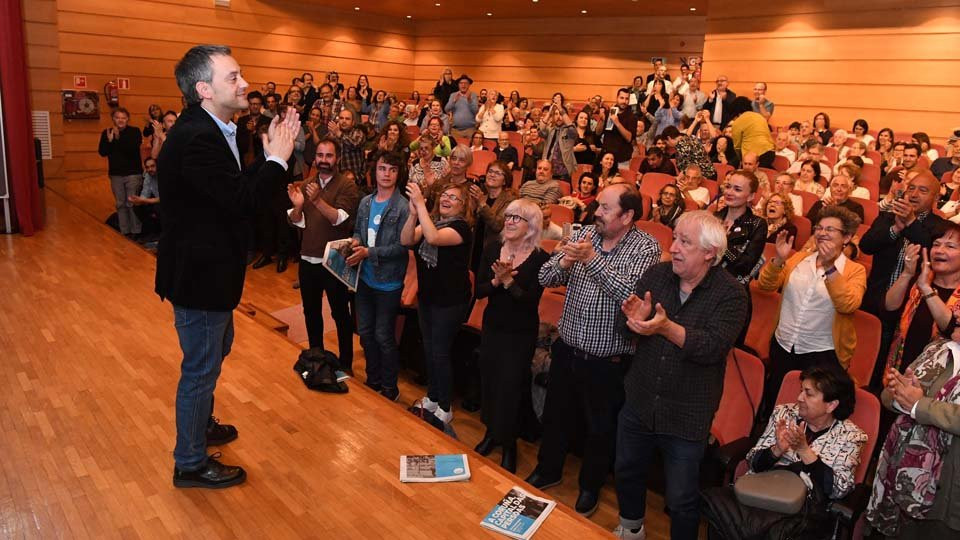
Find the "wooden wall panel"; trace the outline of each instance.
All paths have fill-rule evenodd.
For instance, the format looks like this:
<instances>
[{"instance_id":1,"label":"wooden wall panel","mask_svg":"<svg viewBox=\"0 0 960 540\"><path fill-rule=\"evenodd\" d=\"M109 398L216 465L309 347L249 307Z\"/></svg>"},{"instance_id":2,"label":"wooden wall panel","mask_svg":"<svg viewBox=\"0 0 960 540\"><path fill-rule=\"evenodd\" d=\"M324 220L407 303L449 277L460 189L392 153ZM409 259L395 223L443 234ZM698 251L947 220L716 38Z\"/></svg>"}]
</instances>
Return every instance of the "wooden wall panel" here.
<instances>
[{"instance_id":1,"label":"wooden wall panel","mask_svg":"<svg viewBox=\"0 0 960 540\"><path fill-rule=\"evenodd\" d=\"M768 96L778 105L772 123L783 126L794 120L808 119L821 110L830 114L834 126L850 130L854 118L866 118L873 132L885 126L901 132L925 131L937 142L943 142L960 121L960 36L960 2L945 0L923 0L907 3L884 0L802 0L788 3L730 0L711 0L708 10L704 48L704 81L712 81L719 73L729 76L731 89L742 95L752 96L752 86L757 80L769 83ZM713 83L705 83L705 90L712 89Z\"/></svg>"},{"instance_id":2,"label":"wooden wall panel","mask_svg":"<svg viewBox=\"0 0 960 540\"><path fill-rule=\"evenodd\" d=\"M131 90L120 92L122 106L130 109L133 126L144 127L148 105L156 103L165 109L180 110L180 94L173 78L174 65L187 49L198 43L221 43L231 46L252 89L259 89L268 80L276 81L281 92L287 88L291 78L307 70L318 77L330 69L340 72L342 82L353 82L360 73L367 73L374 88L405 94L413 87L413 24L368 14L349 14L311 5L271 0L233 0L230 9L214 8L212 0L56 0L58 15L57 48L33 50L37 62L48 63L52 54L61 70L55 77L58 87L71 88L74 74L87 75L89 88L98 90L115 77L130 77ZM66 121L62 127L69 141L64 151L67 171L78 175L102 173L107 163L95 152L100 131L110 125L109 109L103 109L99 121L83 120ZM39 28L33 33L49 38Z\"/></svg>"},{"instance_id":3,"label":"wooden wall panel","mask_svg":"<svg viewBox=\"0 0 960 540\"><path fill-rule=\"evenodd\" d=\"M46 178L61 178L64 174L64 135L61 111L59 59L58 54L59 38L57 26L58 14L55 0L22 0L26 46L28 74L32 110L45 110L50 112L51 124L51 143L53 158L44 162L44 173Z\"/></svg>"},{"instance_id":4,"label":"wooden wall panel","mask_svg":"<svg viewBox=\"0 0 960 540\"><path fill-rule=\"evenodd\" d=\"M431 91L444 67L451 66L456 76L465 72L475 80L474 89L492 88L504 93L516 89L524 96L540 99L548 98L556 91L561 91L570 99L579 101L598 93L612 100L617 88L630 84L634 75L651 73L650 57L665 56L672 72L676 72L681 57L702 55L705 18L697 16L673 17L518 20L488 20L422 21L417 24L414 85L422 93Z\"/></svg>"}]
</instances>

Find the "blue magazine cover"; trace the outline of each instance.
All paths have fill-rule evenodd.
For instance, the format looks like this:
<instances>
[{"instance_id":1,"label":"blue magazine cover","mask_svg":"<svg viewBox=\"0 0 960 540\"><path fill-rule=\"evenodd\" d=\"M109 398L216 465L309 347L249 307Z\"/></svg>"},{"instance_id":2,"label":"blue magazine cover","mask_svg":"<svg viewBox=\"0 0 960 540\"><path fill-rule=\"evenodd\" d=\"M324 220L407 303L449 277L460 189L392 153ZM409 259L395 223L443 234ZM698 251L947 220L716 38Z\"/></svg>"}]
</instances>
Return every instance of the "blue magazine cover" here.
<instances>
[{"instance_id":1,"label":"blue magazine cover","mask_svg":"<svg viewBox=\"0 0 960 540\"><path fill-rule=\"evenodd\" d=\"M405 482L444 482L469 480L470 476L469 463L465 454L451 454L447 455L403 455L400 459L400 481Z\"/></svg>"}]
</instances>

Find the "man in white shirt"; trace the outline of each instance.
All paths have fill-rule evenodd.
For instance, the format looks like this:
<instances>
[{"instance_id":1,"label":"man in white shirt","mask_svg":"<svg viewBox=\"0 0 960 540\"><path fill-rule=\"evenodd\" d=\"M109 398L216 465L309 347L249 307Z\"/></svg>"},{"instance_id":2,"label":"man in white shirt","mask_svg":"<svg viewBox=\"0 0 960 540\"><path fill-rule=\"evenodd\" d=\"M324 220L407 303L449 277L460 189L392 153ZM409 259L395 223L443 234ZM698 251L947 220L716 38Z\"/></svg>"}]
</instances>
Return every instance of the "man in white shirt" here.
<instances>
[{"instance_id":1,"label":"man in white shirt","mask_svg":"<svg viewBox=\"0 0 960 540\"><path fill-rule=\"evenodd\" d=\"M697 112L702 109L707 100L706 94L700 88L700 83L699 79L693 78L685 85L686 89L682 106L682 113L689 118L694 118Z\"/></svg>"},{"instance_id":2,"label":"man in white shirt","mask_svg":"<svg viewBox=\"0 0 960 540\"><path fill-rule=\"evenodd\" d=\"M826 158L823 154L823 145L815 140L809 140L806 144L806 150L802 152L796 161L785 171L792 174L799 174L804 161L811 159L820 163L820 173L828 182L833 176L832 170Z\"/></svg>"},{"instance_id":3,"label":"man in white shirt","mask_svg":"<svg viewBox=\"0 0 960 540\"><path fill-rule=\"evenodd\" d=\"M782 131L777 134L775 141L775 145L776 155L785 157L791 165L796 161L797 155L789 146L790 142L790 134L786 131Z\"/></svg>"}]
</instances>

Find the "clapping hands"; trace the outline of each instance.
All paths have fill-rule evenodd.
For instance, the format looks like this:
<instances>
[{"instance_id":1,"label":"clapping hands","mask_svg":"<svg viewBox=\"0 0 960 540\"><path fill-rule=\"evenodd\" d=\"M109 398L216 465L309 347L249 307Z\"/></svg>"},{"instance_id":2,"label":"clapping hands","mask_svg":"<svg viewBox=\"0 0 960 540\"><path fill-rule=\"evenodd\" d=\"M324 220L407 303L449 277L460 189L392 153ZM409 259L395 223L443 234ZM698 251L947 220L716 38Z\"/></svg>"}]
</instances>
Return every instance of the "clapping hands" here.
<instances>
[{"instance_id":1,"label":"clapping hands","mask_svg":"<svg viewBox=\"0 0 960 540\"><path fill-rule=\"evenodd\" d=\"M275 156L287 161L292 154L295 140L299 134L300 128L299 115L294 108L289 107L285 115L276 115L272 121L266 133L261 135L264 150L269 157Z\"/></svg>"}]
</instances>

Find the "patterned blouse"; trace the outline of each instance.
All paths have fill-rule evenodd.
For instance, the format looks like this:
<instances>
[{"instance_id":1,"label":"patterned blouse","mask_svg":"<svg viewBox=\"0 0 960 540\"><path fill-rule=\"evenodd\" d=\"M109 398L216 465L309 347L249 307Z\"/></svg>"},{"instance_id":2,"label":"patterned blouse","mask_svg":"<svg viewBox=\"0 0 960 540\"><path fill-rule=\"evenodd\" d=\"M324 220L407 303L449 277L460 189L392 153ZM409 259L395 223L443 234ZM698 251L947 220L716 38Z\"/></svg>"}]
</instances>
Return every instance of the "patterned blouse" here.
<instances>
[{"instance_id":1,"label":"patterned blouse","mask_svg":"<svg viewBox=\"0 0 960 540\"><path fill-rule=\"evenodd\" d=\"M695 164L699 166L704 177L709 178L715 178L716 172L700 140L690 135L681 135L678 140L676 147L677 160L676 164L679 171L683 172L689 164Z\"/></svg>"},{"instance_id":2,"label":"patterned blouse","mask_svg":"<svg viewBox=\"0 0 960 540\"><path fill-rule=\"evenodd\" d=\"M844 497L853 489L855 482L855 472L860 462L860 453L867 440L867 434L848 419L836 422L824 433L810 443L810 448L818 455L821 462L832 470L833 486L831 492L827 494L830 498L837 499ZM761 437L753 448L747 454L747 462L752 463L756 454L768 450L776 444L776 424L783 419L787 425L796 425L801 421L798 411L798 404L777 405ZM776 467L787 467L800 461L799 456L792 450L788 450L776 463ZM809 489L813 489L812 480L806 471L799 474Z\"/></svg>"}]
</instances>

